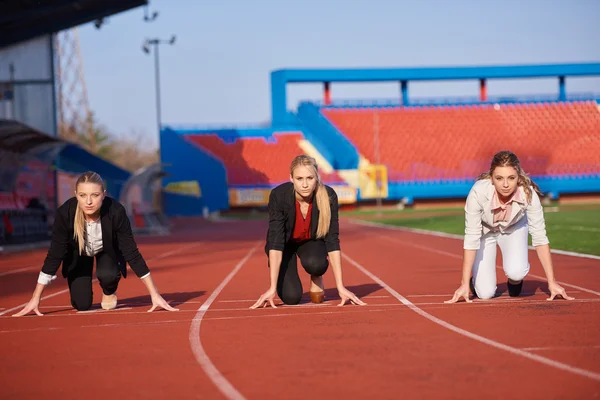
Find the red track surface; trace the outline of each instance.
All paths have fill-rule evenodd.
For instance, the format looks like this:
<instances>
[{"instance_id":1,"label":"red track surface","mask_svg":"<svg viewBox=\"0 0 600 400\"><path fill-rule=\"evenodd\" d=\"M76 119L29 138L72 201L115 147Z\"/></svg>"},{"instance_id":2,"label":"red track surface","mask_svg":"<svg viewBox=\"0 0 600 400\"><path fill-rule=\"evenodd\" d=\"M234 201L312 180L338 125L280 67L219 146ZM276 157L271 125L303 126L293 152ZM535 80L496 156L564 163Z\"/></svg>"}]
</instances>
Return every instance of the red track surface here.
<instances>
[{"instance_id":1,"label":"red track surface","mask_svg":"<svg viewBox=\"0 0 600 400\"><path fill-rule=\"evenodd\" d=\"M532 269L521 298L511 299L504 293L494 300L448 305L443 303L456 288L460 275L461 241L453 239L356 225L343 221L341 238L344 257L344 279L346 286L367 301L369 305L337 307L337 290L328 289L326 304L251 310L247 309L267 287L268 277L264 249L265 222L223 223L178 233L166 238L139 238L140 248L148 261L160 292L182 311L147 313L150 300L142 283L133 275L122 281L118 292L120 305L117 311L99 311L100 289L94 282L96 311L76 314L71 308L64 278L47 288L41 310L46 316L8 317L30 298L45 251L0 257L0 374L0 398L12 399L39 398L137 398L268 399L345 398L411 399L418 398L483 398L572 399L600 397L600 260L554 255L556 274L565 287L577 300L547 302L546 286L540 266L534 252L530 252ZM498 269L499 290L505 292L505 279ZM331 289L333 278L330 270L324 280ZM301 271L305 288L309 278Z\"/></svg>"}]
</instances>

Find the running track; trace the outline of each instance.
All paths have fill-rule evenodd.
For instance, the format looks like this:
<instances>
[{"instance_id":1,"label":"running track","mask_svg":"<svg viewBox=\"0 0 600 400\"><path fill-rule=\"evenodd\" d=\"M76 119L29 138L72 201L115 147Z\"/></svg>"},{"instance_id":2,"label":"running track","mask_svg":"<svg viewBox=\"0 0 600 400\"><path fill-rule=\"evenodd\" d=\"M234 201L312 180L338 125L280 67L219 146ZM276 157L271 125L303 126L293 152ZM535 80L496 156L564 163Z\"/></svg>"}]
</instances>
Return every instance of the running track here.
<instances>
[{"instance_id":1,"label":"running track","mask_svg":"<svg viewBox=\"0 0 600 400\"><path fill-rule=\"evenodd\" d=\"M534 251L530 252L532 269L524 287L525 296L516 299L508 298L502 271L498 269L499 299L446 305L460 279L461 242L455 239L342 222L344 284L367 302L368 306L338 306L337 290L327 289L327 303L315 306L305 301L299 306L251 310L247 309L267 287L268 275L263 247L265 221L224 222L176 233L168 237L137 239L162 296L181 311L146 313L151 306L143 284L132 274L120 283L118 310L99 311L100 288L94 283L95 310L79 313L71 310L65 280L60 278L47 288L41 306L44 317L10 318L30 297L45 251L37 251L0 257L0 398L13 399L47 398L78 399L85 396L91 399L119 398L248 399L369 398L386 399L461 398L587 399L600 396L600 260L561 255L553 255L557 277L577 300L548 302L543 272ZM324 281L332 289L333 277L329 270ZM301 271L306 289L309 278Z\"/></svg>"}]
</instances>

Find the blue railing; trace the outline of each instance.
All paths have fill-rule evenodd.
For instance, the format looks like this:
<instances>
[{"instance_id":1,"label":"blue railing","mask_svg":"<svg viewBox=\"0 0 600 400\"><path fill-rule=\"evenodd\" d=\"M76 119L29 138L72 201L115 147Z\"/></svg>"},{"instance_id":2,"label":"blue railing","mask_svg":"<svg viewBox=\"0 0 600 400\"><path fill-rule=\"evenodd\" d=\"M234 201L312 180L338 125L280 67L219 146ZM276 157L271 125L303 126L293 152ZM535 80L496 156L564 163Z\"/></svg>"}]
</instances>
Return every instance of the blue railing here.
<instances>
[{"instance_id":1,"label":"blue railing","mask_svg":"<svg viewBox=\"0 0 600 400\"><path fill-rule=\"evenodd\" d=\"M275 133L289 133L301 131L298 126L278 126L277 128L269 127L259 127L255 126L239 127L227 127L223 126L211 128L204 126L182 125L164 125L163 130L169 129L171 131L179 135L203 135L216 134L220 137L224 138L231 137L271 137Z\"/></svg>"}]
</instances>

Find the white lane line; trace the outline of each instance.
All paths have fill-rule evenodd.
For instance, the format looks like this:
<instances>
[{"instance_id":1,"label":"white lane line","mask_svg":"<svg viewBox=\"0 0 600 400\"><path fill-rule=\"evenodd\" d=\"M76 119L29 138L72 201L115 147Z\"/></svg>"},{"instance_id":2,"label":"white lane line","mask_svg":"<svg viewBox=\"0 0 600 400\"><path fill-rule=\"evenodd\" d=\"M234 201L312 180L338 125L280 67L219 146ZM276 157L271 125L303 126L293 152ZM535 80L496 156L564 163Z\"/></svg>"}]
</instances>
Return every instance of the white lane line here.
<instances>
[{"instance_id":1,"label":"white lane line","mask_svg":"<svg viewBox=\"0 0 600 400\"><path fill-rule=\"evenodd\" d=\"M258 248L260 244L260 242L251 248L247 254L242 258L211 295L200 307L194 317L191 324L189 334L189 340L192 351L197 361L210 379L226 398L237 400L243 400L244 398L220 372L212 362L201 344L200 331L202 320L208 309L220 293Z\"/></svg>"},{"instance_id":2,"label":"white lane line","mask_svg":"<svg viewBox=\"0 0 600 400\"><path fill-rule=\"evenodd\" d=\"M583 226L575 225L553 225L553 226L562 230L584 231L591 232L600 232L600 228L587 227Z\"/></svg>"},{"instance_id":3,"label":"white lane line","mask_svg":"<svg viewBox=\"0 0 600 400\"><path fill-rule=\"evenodd\" d=\"M0 277L2 277L26 271L35 269L37 267L33 267L29 266L31 267L26 267L14 270L7 271L0 273Z\"/></svg>"},{"instance_id":4,"label":"white lane line","mask_svg":"<svg viewBox=\"0 0 600 400\"><path fill-rule=\"evenodd\" d=\"M413 243L400 240L399 239L381 234L379 234L380 237L388 240L394 242L402 244L408 246L439 254L451 257L458 259L462 259L462 256L449 252ZM579 286L560 281L556 282L561 285L572 288L598 296L600 296L600 292L599 292ZM528 276L547 281L545 277L529 273ZM503 269L500 265L495 267L499 269Z\"/></svg>"},{"instance_id":5,"label":"white lane line","mask_svg":"<svg viewBox=\"0 0 600 400\"><path fill-rule=\"evenodd\" d=\"M536 300L534 299L514 298L507 297L503 298L499 298L486 300L482 299L474 299L471 305L476 304L504 305L511 304L544 304L548 305L549 303L545 298ZM326 302L319 304L295 305L291 305L275 304L278 306L284 307L286 309L292 308L301 309L309 309L335 305L339 305L339 300L336 301ZM573 299L575 300L561 302L560 305L567 306L579 303L600 303L600 299L592 298L594 299ZM441 302L415 302L414 305L424 306L443 305L443 308L451 309L457 305L448 304ZM217 312L240 311L250 311L247 307L245 308L213 308L207 311L211 313ZM365 307L394 306L399 307L404 306L404 304L392 303L370 303ZM451 294L448 298L449 300L452 296ZM271 308L267 308L264 310L268 310Z\"/></svg>"},{"instance_id":6,"label":"white lane line","mask_svg":"<svg viewBox=\"0 0 600 400\"><path fill-rule=\"evenodd\" d=\"M445 297L452 298L453 294L417 294L413 295L406 295L405 297L409 298L414 297ZM537 292L522 292L520 297L529 296L533 296L537 294L538 295L541 293ZM568 293L582 293L579 291L571 291Z\"/></svg>"},{"instance_id":7,"label":"white lane line","mask_svg":"<svg viewBox=\"0 0 600 400\"><path fill-rule=\"evenodd\" d=\"M2 316L11 312L22 309L24 307L29 303L27 302L20 305L8 309L4 311L0 312L0 316ZM69 289L67 288L54 293L49 295L43 296L40 300L40 302L56 296L60 295L64 293L69 292ZM98 280L94 278L91 283L93 283L97 281Z\"/></svg>"},{"instance_id":8,"label":"white lane line","mask_svg":"<svg viewBox=\"0 0 600 400\"><path fill-rule=\"evenodd\" d=\"M231 303L244 302L248 302L253 304L258 299L242 299L240 300L221 300L217 302L222 303ZM365 297L361 297L361 299L368 299L385 298L389 298L392 296L363 296ZM301 305L294 305L297 306L307 306L305 305L299 304ZM286 305L286 307L289 307L293 305L291 305ZM314 304L314 306L318 306L318 304ZM309 306L313 306L312 304Z\"/></svg>"},{"instance_id":9,"label":"white lane line","mask_svg":"<svg viewBox=\"0 0 600 400\"><path fill-rule=\"evenodd\" d=\"M471 308L482 306L491 307L499 307L503 305L513 306L514 305L544 304L548 305L548 300L535 299L513 298L506 297L486 300L480 299L475 299L466 307ZM292 305L276 304L281 308L303 310L308 310L337 305L338 300L319 304L310 304ZM413 305L423 306L427 306L427 309L445 309L449 310L462 305L452 305L441 302L414 302ZM105 311L100 309L93 309L95 310L79 311L68 313L45 314L45 318L62 318L83 315L98 311ZM210 313L245 312L250 312L249 308L212 308L206 311ZM575 299L571 301L559 303L563 306L585 303L599 303L600 299ZM406 305L399 303L371 303L364 307L379 307L404 308ZM132 311L130 312L121 312L119 315L147 314L147 311ZM107 310L107 315L114 315L108 311L129 310L133 310L133 307L124 307L114 310ZM180 309L180 313L192 312L197 313L198 309ZM256 313L261 311L268 312L272 308L266 308L251 312ZM310 315L310 313L300 313L299 311L298 315ZM9 316L3 316L0 319L12 318ZM214 319L212 318L203 318L203 320ZM70 311L70 308L64 311Z\"/></svg>"},{"instance_id":10,"label":"white lane line","mask_svg":"<svg viewBox=\"0 0 600 400\"><path fill-rule=\"evenodd\" d=\"M453 325L426 312L401 295L379 278L346 254L341 254L345 259L374 281L380 285L399 301L404 304L413 311L425 318L445 328L464 336L477 341L522 357L530 359L552 367L586 377L600 382L600 374L595 372L572 366L535 354L489 339Z\"/></svg>"},{"instance_id":11,"label":"white lane line","mask_svg":"<svg viewBox=\"0 0 600 400\"><path fill-rule=\"evenodd\" d=\"M130 310L133 308L129 307L120 307L122 308L118 308L111 310L105 310L101 308L100 309L96 309L83 311L78 311L74 314L88 314L92 313L105 312L103 313L109 312L125 310Z\"/></svg>"},{"instance_id":12,"label":"white lane line","mask_svg":"<svg viewBox=\"0 0 600 400\"><path fill-rule=\"evenodd\" d=\"M566 346L544 347L529 347L521 348L522 350L529 351L545 351L568 350L583 350L596 349L600 349L600 345L592 345L590 346Z\"/></svg>"},{"instance_id":13,"label":"white lane line","mask_svg":"<svg viewBox=\"0 0 600 400\"><path fill-rule=\"evenodd\" d=\"M278 310L285 309L289 312L283 312L271 309L257 309L246 315L222 316L215 316L215 311L233 311L229 309L210 309L211 315L204 316L203 321L216 320L233 320L263 318L294 317L308 317L333 314L340 315L348 313L413 311L404 304L400 303L388 303L384 304L374 304L366 306L349 308L333 307L328 309L336 311L292 312L294 308L290 306L282 306ZM104 324L95 324L76 326L56 326L25 329L13 329L0 331L0 334L39 331L50 331L64 329L99 327L117 327L147 325L159 326L163 324L176 323L189 323L188 319L180 320L151 321L141 322L124 322ZM483 307L493 307L497 308L506 305L518 304L522 301L475 301L462 310L470 310ZM413 303L417 305L426 306L426 310L449 310L458 306L441 303ZM103 316L142 314L147 315L146 311L140 312L124 312L115 314L108 312ZM48 318L57 317L76 317L82 313L72 313L74 314L48 315ZM524 303L531 303L548 304L546 300L540 301L528 300ZM179 313L197 313L196 309L190 310L180 309ZM582 300L578 302L599 302L600 300L594 299L589 301ZM251 311L246 308L236 310ZM571 304L571 302L563 304Z\"/></svg>"},{"instance_id":14,"label":"white lane line","mask_svg":"<svg viewBox=\"0 0 600 400\"><path fill-rule=\"evenodd\" d=\"M120 323L98 324L83 325L76 327L71 326L69 327L44 327L24 329L12 330L8 330L0 331L0 334L11 333L18 333L40 331L53 331L65 329L82 328L89 328L112 327L116 327L145 326L150 325L157 326L170 324L177 323L189 323L189 320L185 319L186 320L173 320L155 321L151 321L132 323Z\"/></svg>"},{"instance_id":15,"label":"white lane line","mask_svg":"<svg viewBox=\"0 0 600 400\"><path fill-rule=\"evenodd\" d=\"M423 229L395 226L387 224L357 220L350 220L349 223L383 229L413 233L417 233L431 236L435 236L453 239L462 240L465 238L461 235L451 234L443 232L425 230ZM551 249L551 253L554 253L573 257L593 259L596 260L600 260L600 256L596 255L555 249ZM534 250L534 246L528 246L529 250Z\"/></svg>"}]
</instances>

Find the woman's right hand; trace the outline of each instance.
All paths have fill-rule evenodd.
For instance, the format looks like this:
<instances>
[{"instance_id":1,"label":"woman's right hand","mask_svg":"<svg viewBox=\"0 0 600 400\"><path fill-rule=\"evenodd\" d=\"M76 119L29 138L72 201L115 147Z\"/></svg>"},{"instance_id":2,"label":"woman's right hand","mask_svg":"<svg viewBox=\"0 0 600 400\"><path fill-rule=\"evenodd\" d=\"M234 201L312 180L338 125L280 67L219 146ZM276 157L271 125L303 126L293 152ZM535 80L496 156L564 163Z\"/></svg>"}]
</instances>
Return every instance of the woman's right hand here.
<instances>
[{"instance_id":1,"label":"woman's right hand","mask_svg":"<svg viewBox=\"0 0 600 400\"><path fill-rule=\"evenodd\" d=\"M277 308L274 303L274 298L276 294L276 289L271 288L261 295L257 302L249 308L251 309L255 309L261 306L264 308L265 307L269 304L274 308Z\"/></svg>"},{"instance_id":2,"label":"woman's right hand","mask_svg":"<svg viewBox=\"0 0 600 400\"><path fill-rule=\"evenodd\" d=\"M445 301L446 304L455 303L460 300L461 297L465 297L464 298L467 303L471 303L473 301L469 299L470 293L470 291L469 284L463 284L456 290L452 299Z\"/></svg>"},{"instance_id":3,"label":"woman's right hand","mask_svg":"<svg viewBox=\"0 0 600 400\"><path fill-rule=\"evenodd\" d=\"M39 311L38 306L39 308L40 299L34 295L25 307L19 312L13 315L17 317L25 315L32 311L33 311L39 316L43 316L43 314Z\"/></svg>"}]
</instances>

